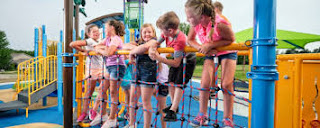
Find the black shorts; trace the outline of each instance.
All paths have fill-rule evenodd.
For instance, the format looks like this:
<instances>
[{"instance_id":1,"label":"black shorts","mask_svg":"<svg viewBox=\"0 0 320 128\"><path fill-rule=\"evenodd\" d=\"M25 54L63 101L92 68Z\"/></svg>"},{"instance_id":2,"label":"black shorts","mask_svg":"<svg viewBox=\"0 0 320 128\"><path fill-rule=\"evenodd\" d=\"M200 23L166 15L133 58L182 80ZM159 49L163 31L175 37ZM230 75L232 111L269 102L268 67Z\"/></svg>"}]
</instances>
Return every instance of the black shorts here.
<instances>
[{"instance_id":1,"label":"black shorts","mask_svg":"<svg viewBox=\"0 0 320 128\"><path fill-rule=\"evenodd\" d=\"M159 84L158 89L158 95L160 96L164 96L165 98L168 94L169 93L168 86L166 85ZM166 83L167 85L167 82Z\"/></svg>"},{"instance_id":2,"label":"black shorts","mask_svg":"<svg viewBox=\"0 0 320 128\"><path fill-rule=\"evenodd\" d=\"M191 78L192 78L193 74L196 64L196 55L193 53L188 53L186 56L187 61L185 71L185 85L187 85L187 84ZM183 61L182 59L180 66L176 68L172 67L170 67L168 79L168 82L173 82L175 84L183 84Z\"/></svg>"}]
</instances>

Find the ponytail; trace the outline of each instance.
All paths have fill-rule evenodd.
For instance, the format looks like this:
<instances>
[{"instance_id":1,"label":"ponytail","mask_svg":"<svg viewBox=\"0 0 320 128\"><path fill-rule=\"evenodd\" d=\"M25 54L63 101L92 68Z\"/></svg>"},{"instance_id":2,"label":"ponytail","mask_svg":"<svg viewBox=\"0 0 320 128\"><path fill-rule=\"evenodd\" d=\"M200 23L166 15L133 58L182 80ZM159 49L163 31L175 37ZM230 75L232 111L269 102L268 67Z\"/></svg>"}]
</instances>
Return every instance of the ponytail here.
<instances>
[{"instance_id":1,"label":"ponytail","mask_svg":"<svg viewBox=\"0 0 320 128\"><path fill-rule=\"evenodd\" d=\"M115 31L115 34L119 36L123 36L125 33L125 26L124 25L121 21L112 20L108 21L108 23L109 25L114 27Z\"/></svg>"}]
</instances>

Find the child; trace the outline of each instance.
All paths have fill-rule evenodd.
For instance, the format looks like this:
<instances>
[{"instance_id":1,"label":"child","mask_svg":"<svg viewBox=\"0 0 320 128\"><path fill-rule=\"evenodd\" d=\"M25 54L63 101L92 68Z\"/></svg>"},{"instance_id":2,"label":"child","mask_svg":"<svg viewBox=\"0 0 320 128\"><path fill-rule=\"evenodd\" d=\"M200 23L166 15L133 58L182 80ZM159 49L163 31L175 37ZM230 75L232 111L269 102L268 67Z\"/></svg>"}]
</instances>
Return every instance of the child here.
<instances>
[{"instance_id":1,"label":"child","mask_svg":"<svg viewBox=\"0 0 320 128\"><path fill-rule=\"evenodd\" d=\"M147 54L143 54L147 51L150 44L146 43L148 41L152 40L156 40L156 35L154 27L150 24L144 24L141 29L141 36L140 40L137 44L138 46L130 51L130 55L132 59L132 56L136 55L136 72L133 72L132 77L133 80L131 88L130 99L130 104L129 123L126 127L126 128L135 127L134 125L135 121L135 108L137 104L140 95L142 96L143 108L144 109L149 110L143 112L144 114L144 128L149 128L151 123L151 118L152 114L150 111L152 111L151 100L152 95L155 84L152 84L136 83L138 85L135 85L135 79L136 80L147 82L156 82L156 65L157 67L156 61L151 60Z\"/></svg>"},{"instance_id":2,"label":"child","mask_svg":"<svg viewBox=\"0 0 320 128\"><path fill-rule=\"evenodd\" d=\"M179 24L180 22L178 17L175 13L171 11L159 17L157 21L157 26L162 32L161 36L156 44L159 45L165 40L167 47L171 47L175 49L174 50L173 59L162 58L155 50L154 44L152 50L149 52L149 56L153 59L166 64L170 66L169 77L169 82L176 84L183 84L182 87L170 87L168 92L174 92L171 93L172 101L172 105L171 105L163 110L166 114L164 118L165 121L177 121L177 115L179 104L183 94L183 89L192 77L195 68L196 62L196 57L194 53L187 53L186 56L187 61L186 68L185 81L183 81L183 62L182 60L184 56L184 49L186 45L186 35L178 29Z\"/></svg>"},{"instance_id":3,"label":"child","mask_svg":"<svg viewBox=\"0 0 320 128\"><path fill-rule=\"evenodd\" d=\"M161 84L166 83L168 82L169 68L166 64L162 63L158 63L158 79L159 85L158 90L158 94L157 98L159 106L159 111L161 115L161 124L162 128L166 128L166 122L164 120L165 115L163 111L162 111L166 106L166 97L168 94L168 86L163 85ZM166 54L160 54L161 57L166 58ZM156 95L156 92L154 92L154 95Z\"/></svg>"},{"instance_id":4,"label":"child","mask_svg":"<svg viewBox=\"0 0 320 128\"><path fill-rule=\"evenodd\" d=\"M101 82L101 79L97 79L102 77L102 67L103 61L101 56L96 56L88 57L87 55L86 62L86 69L85 73L87 78L89 78L87 83L87 91L85 94L84 102L83 103L83 111L79 117L78 116L77 122L79 122L83 121L88 114L89 99L91 101L91 97L96 85L96 82ZM98 44L98 41L100 37L99 27L93 24L91 24L86 27L85 31L87 40L82 40L71 42L70 47L77 49L79 51L87 53L94 50L94 46ZM80 47L84 45L84 49Z\"/></svg>"},{"instance_id":5,"label":"child","mask_svg":"<svg viewBox=\"0 0 320 128\"><path fill-rule=\"evenodd\" d=\"M102 43L106 45L106 48L98 49L97 48L97 52L107 57L106 60L106 66L108 74L107 81L107 82L106 86L103 86L102 91L102 96L104 101L107 97L105 93L109 87L108 85L110 85L111 104L110 114L108 120L103 124L102 128L109 127L116 127L117 125L117 114L118 98L119 91L118 90L120 84L122 83L117 80L123 78L125 70L124 56L122 55L115 55L116 51L120 49L122 49L123 43L123 42L120 36L122 36L125 34L124 29L124 24L119 21L113 20L109 20L105 25L107 38L106 36L105 42ZM102 108L102 113L105 114L106 103L104 102L103 101Z\"/></svg>"},{"instance_id":6,"label":"child","mask_svg":"<svg viewBox=\"0 0 320 128\"><path fill-rule=\"evenodd\" d=\"M132 64L129 64L129 60L127 56L127 55L125 56L126 58L125 62L126 66L126 70L125 74L123 78L124 81L122 81L121 85L123 92L124 90L125 96L125 100L126 108L127 112L125 114L124 112L124 117L125 119L129 119L129 113L128 115L129 107L126 105L129 105L130 101L130 89L132 77L131 73L132 74L133 67Z\"/></svg>"},{"instance_id":7,"label":"child","mask_svg":"<svg viewBox=\"0 0 320 128\"><path fill-rule=\"evenodd\" d=\"M213 59L215 55L213 51L218 47L225 46L231 44L235 40L234 35L230 27L228 22L223 19L218 15L215 15L214 8L212 4L211 0L188 0L185 5L185 12L187 16L187 21L191 24L190 30L188 36L188 43L193 47L197 49L202 53L206 55L203 67L201 82L201 88L208 88L215 83L214 78L215 71L214 70L214 63ZM236 65L237 55L236 51L219 51L216 55L219 59L220 63L222 67L221 81L221 85L223 89L233 92L233 82ZM209 95L209 91L201 91L199 96L200 100L200 107L198 116L193 120L191 121L191 125L195 126L199 126L206 125L208 121L207 112ZM234 127L233 123L232 116L234 97L227 93L223 93L224 101L224 110L223 123L225 127ZM196 40L196 35L197 35L202 44L201 46Z\"/></svg>"}]
</instances>

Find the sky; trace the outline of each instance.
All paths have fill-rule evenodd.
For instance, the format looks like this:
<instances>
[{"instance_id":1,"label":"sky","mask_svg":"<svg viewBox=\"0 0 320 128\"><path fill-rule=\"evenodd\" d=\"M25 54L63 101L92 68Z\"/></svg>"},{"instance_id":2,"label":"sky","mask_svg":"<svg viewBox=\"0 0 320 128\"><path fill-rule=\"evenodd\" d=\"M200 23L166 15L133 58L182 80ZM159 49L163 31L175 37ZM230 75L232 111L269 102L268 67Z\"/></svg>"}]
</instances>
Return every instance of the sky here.
<instances>
[{"instance_id":1,"label":"sky","mask_svg":"<svg viewBox=\"0 0 320 128\"><path fill-rule=\"evenodd\" d=\"M5 32L10 43L9 47L18 50L34 50L34 29L43 25L46 25L47 38L50 40L59 40L59 31L63 29L64 19L63 5L64 0L1 0L0 9L0 30ZM277 12L276 17L277 29L316 34L320 35L320 0L277 0ZM219 0L224 6L223 14L229 19L232 24L234 33L248 28L253 27L253 8L254 0ZM148 0L148 4L145 5L145 23L151 23L155 25L155 23L158 17L166 12L171 11L176 12L179 17L181 22L186 22L186 16L184 12L184 4L187 0ZM88 18L80 14L80 29L85 28L85 23L97 17L111 13L118 12L123 12L123 0L86 0L86 5L85 7ZM306 46L311 48L320 47L320 41ZM158 29L156 34L159 34Z\"/></svg>"}]
</instances>

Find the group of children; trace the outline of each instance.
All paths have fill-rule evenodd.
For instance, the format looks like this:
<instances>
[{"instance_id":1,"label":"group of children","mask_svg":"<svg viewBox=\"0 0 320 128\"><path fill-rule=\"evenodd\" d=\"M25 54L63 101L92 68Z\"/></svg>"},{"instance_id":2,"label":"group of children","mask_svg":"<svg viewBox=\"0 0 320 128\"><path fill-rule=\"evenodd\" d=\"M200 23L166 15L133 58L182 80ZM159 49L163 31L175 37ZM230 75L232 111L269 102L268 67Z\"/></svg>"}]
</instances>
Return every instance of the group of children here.
<instances>
[{"instance_id":1,"label":"group of children","mask_svg":"<svg viewBox=\"0 0 320 128\"><path fill-rule=\"evenodd\" d=\"M191 78L196 64L196 57L194 53L185 53L184 48L189 45L195 48L201 53L206 55L203 68L201 82L201 88L209 89L214 86L215 81L214 76L215 72L214 67L214 56L218 57L219 63L222 67L222 73L221 88L228 90L233 91L233 79L235 70L237 55L236 51L217 51L215 48L231 44L235 39L229 21L221 17L222 15L215 12L214 4L209 0L188 0L185 5L185 12L187 16L187 20L190 24L190 30L187 37L179 28L180 20L174 12L167 12L158 18L156 25L161 31L161 36L157 39L155 28L150 24L144 24L141 28L140 32L141 38L136 42L132 42L124 44L120 37L124 35L124 25L120 21L110 20L105 25L106 38L99 42L99 28L95 25L87 25L85 34L89 37L85 40L72 42L70 46L85 53L89 51L94 51L102 55L92 56L87 56L86 63L86 76L89 78L87 84L88 91L85 94L82 112L77 121L81 123L88 115L91 121L90 125L96 125L104 121L103 127L117 127L117 119L119 92L119 86L120 84L125 93L127 108L130 111L124 115L129 121L127 128L136 127L135 119L138 100L141 95L143 108L144 122L144 128L149 128L151 124L152 110L151 99L153 95L157 96L159 106L159 110L161 117L161 125L165 128L167 122L177 121L177 114L179 110L179 105L183 94L183 90ZM199 115L189 123L193 126L203 126L208 124L207 108L210 91L201 91L199 96L200 102ZM224 93L224 118L223 123L225 127L233 127L232 113L233 103L233 97ZM171 55L173 59L167 59L166 55L157 53L157 49L162 42L166 42L166 47L172 47L175 51ZM99 87L99 94L93 108L88 110L89 102L97 82L101 83ZM109 90L111 98L111 105L109 113L106 112L106 90ZM131 50L129 56L121 55L117 55L116 50L125 49ZM172 105L166 106L166 98L169 93ZM183 85L181 86L167 86L162 83L167 83L171 85ZM196 36L197 36L202 44L197 43ZM100 115L96 110L101 106ZM133 71L132 65L135 65L136 71ZM129 59L125 63L125 58ZM184 69L184 62L186 67Z\"/></svg>"}]
</instances>

